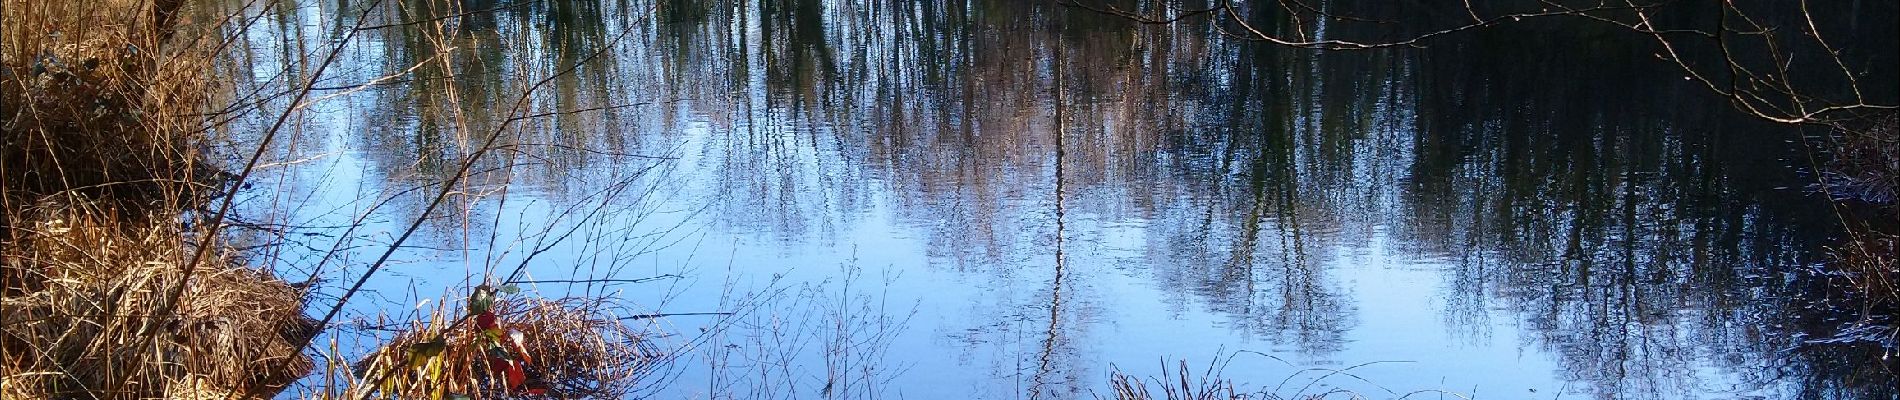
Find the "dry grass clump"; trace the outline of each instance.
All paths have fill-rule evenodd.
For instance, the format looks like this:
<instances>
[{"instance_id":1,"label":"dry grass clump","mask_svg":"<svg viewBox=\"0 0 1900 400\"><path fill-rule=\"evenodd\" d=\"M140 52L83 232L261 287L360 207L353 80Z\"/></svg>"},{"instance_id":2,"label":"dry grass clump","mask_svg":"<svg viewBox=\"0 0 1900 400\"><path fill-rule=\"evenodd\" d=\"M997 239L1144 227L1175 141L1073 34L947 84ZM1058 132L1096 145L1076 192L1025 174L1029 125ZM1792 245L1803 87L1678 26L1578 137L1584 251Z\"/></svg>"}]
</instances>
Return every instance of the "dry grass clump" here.
<instances>
[{"instance_id":1,"label":"dry grass clump","mask_svg":"<svg viewBox=\"0 0 1900 400\"><path fill-rule=\"evenodd\" d=\"M1829 249L1833 268L1846 280L1847 286L1859 300L1861 318L1849 332L1851 336L1874 341L1890 348L1900 345L1900 188L1895 187L1900 184L1900 112L1886 112L1860 120L1857 124L1841 124L1836 126L1828 169L1830 191L1837 197L1858 200L1870 206L1865 215L1845 216L1847 239Z\"/></svg>"},{"instance_id":2,"label":"dry grass clump","mask_svg":"<svg viewBox=\"0 0 1900 400\"><path fill-rule=\"evenodd\" d=\"M1465 399L1471 398L1454 392L1427 389L1402 393L1381 387L1352 373L1353 369L1388 362L1370 362L1340 369L1322 368L1305 368L1286 377L1273 387L1262 386L1254 390L1243 390L1234 380L1224 376L1226 369L1233 360L1232 356L1216 357L1197 374L1184 359L1172 366L1164 360L1160 366L1160 375L1146 378L1125 373L1116 367L1110 372L1108 396L1095 396L1117 400L1303 400L1383 398L1404 399L1419 396ZM1329 386L1328 380L1337 377L1349 378L1384 390L1385 396L1373 397L1351 390ZM1266 355L1253 352L1236 352L1235 355L1247 354ZM1282 362L1277 357L1265 356Z\"/></svg>"},{"instance_id":3,"label":"dry grass clump","mask_svg":"<svg viewBox=\"0 0 1900 400\"><path fill-rule=\"evenodd\" d=\"M180 214L201 202L210 177L191 141L201 133L214 80L206 71L218 41L180 33L181 0L38 1L0 0L0 395L8 399L67 398L227 398L231 390L250 395L272 393L306 372L310 364L298 347L315 329L303 314L301 293L268 274L236 264L227 252L212 252L194 268L185 268L196 250Z\"/></svg>"},{"instance_id":4,"label":"dry grass clump","mask_svg":"<svg viewBox=\"0 0 1900 400\"><path fill-rule=\"evenodd\" d=\"M1843 243L1830 249L1834 266L1848 282L1849 286L1861 299L1862 324L1877 327L1871 331L1864 330L1860 332L1865 338L1879 342L1886 346L1900 346L1900 312L1900 235L1869 228L1850 228L1853 234Z\"/></svg>"},{"instance_id":5,"label":"dry grass clump","mask_svg":"<svg viewBox=\"0 0 1900 400\"><path fill-rule=\"evenodd\" d=\"M1894 207L1900 196L1900 161L1900 112L1888 112L1868 119L1869 123L1850 125L1842 124L1836 127L1832 152L1833 157L1828 168L1832 183L1837 196L1853 198Z\"/></svg>"},{"instance_id":6,"label":"dry grass clump","mask_svg":"<svg viewBox=\"0 0 1900 400\"><path fill-rule=\"evenodd\" d=\"M272 393L310 368L297 347L313 330L298 291L262 272L237 265L218 251L187 273L194 250L179 214L196 203L208 177L190 141L201 132L203 106L212 92L212 77L205 73L215 41L176 35L182 2L174 0L46 1L0 0L0 207L0 332L0 391L7 399L205 397L214 392Z\"/></svg>"},{"instance_id":7,"label":"dry grass clump","mask_svg":"<svg viewBox=\"0 0 1900 400\"><path fill-rule=\"evenodd\" d=\"M1145 380L1139 377L1126 374L1118 370L1111 372L1109 382L1112 398L1116 400L1231 400L1264 399L1268 396L1238 391L1232 381L1219 377L1217 371L1212 367L1198 378L1191 378L1192 371L1184 359L1175 367L1171 368L1163 363L1161 376Z\"/></svg>"},{"instance_id":8,"label":"dry grass clump","mask_svg":"<svg viewBox=\"0 0 1900 400\"><path fill-rule=\"evenodd\" d=\"M243 390L247 393L274 393L310 368L297 347L315 329L303 314L301 293L264 272L236 265L223 256L213 257L187 278L181 266L193 255L180 224L165 218L127 218L93 204L75 204L44 204L22 212L33 224L21 227L0 255L5 259L0 271L0 377L0 388L8 399L189 397L186 392ZM181 284L185 286L177 304L166 304ZM284 365L288 368L260 368L265 365ZM127 220L147 221L128 225Z\"/></svg>"},{"instance_id":9,"label":"dry grass clump","mask_svg":"<svg viewBox=\"0 0 1900 400\"><path fill-rule=\"evenodd\" d=\"M662 359L645 332L626 325L597 300L569 299L565 300L519 299L502 301L494 309L501 335L490 335L478 327L474 316L438 310L426 321L388 341L356 368L360 374L347 398L362 398L366 390L387 397L410 399L445 398L454 395L476 398L510 398L533 397L619 399L636 390L641 378L653 370ZM528 356L524 368L528 383L512 389L497 372L496 360L516 358L505 347L511 341L507 332L520 332L521 350Z\"/></svg>"},{"instance_id":10,"label":"dry grass clump","mask_svg":"<svg viewBox=\"0 0 1900 400\"><path fill-rule=\"evenodd\" d=\"M188 139L202 131L203 113L213 82L207 73L215 41L173 34L182 2L171 0L42 1L34 0L0 0L0 133L0 186L10 208L33 202L35 197L75 190L95 198L148 203L197 187L175 183L200 181L200 166Z\"/></svg>"}]
</instances>

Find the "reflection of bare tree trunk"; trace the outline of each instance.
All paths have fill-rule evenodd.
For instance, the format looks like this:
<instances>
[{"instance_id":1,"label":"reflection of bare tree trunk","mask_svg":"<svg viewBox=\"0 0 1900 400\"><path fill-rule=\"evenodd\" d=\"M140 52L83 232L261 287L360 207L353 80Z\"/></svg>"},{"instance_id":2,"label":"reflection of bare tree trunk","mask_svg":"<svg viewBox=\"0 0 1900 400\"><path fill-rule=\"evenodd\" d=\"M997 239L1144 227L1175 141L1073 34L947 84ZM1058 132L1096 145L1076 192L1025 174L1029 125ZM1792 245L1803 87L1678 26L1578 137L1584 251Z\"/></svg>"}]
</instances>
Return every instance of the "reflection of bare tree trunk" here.
<instances>
[{"instance_id":1,"label":"reflection of bare tree trunk","mask_svg":"<svg viewBox=\"0 0 1900 400\"><path fill-rule=\"evenodd\" d=\"M1063 85L1062 46L1055 46L1053 99L1054 107L1054 189L1055 234L1054 239L1054 264L1048 328L1042 344L1037 368L1030 391L1030 399L1041 399L1048 382L1048 377L1054 368L1053 358L1059 338L1060 320L1065 276L1064 245L1064 190L1065 126L1062 95Z\"/></svg>"},{"instance_id":2,"label":"reflection of bare tree trunk","mask_svg":"<svg viewBox=\"0 0 1900 400\"><path fill-rule=\"evenodd\" d=\"M1568 178L1571 191L1571 212L1565 244L1565 251L1561 259L1562 265L1569 266L1574 260L1577 276L1576 287L1587 289L1590 284L1590 262L1592 258L1587 256L1583 247L1583 231L1590 212L1591 205L1586 197L1589 181L1586 177L1585 168L1575 168ZM1591 152L1581 152L1581 160L1574 161L1575 165L1584 166L1591 164L1590 158Z\"/></svg>"},{"instance_id":3,"label":"reflection of bare tree trunk","mask_svg":"<svg viewBox=\"0 0 1900 400\"><path fill-rule=\"evenodd\" d=\"M1242 224L1239 241L1235 245L1224 273L1223 279L1247 277L1250 282L1251 267L1261 224L1269 202L1267 196L1265 158L1255 158L1255 167L1250 170L1252 187L1253 203Z\"/></svg>"},{"instance_id":4,"label":"reflection of bare tree trunk","mask_svg":"<svg viewBox=\"0 0 1900 400\"><path fill-rule=\"evenodd\" d=\"M1280 249L1283 272L1281 288L1281 311L1278 324L1295 327L1295 331L1304 338L1314 326L1307 324L1314 319L1315 305L1312 300L1318 296L1319 288L1314 283L1317 279L1305 261L1300 225L1295 206L1297 186L1295 161L1292 148L1294 144L1289 136L1288 142L1274 148L1278 151L1275 161L1279 178L1275 184L1277 191L1276 224L1281 242ZM1288 136L1292 135L1292 118L1288 117Z\"/></svg>"}]
</instances>

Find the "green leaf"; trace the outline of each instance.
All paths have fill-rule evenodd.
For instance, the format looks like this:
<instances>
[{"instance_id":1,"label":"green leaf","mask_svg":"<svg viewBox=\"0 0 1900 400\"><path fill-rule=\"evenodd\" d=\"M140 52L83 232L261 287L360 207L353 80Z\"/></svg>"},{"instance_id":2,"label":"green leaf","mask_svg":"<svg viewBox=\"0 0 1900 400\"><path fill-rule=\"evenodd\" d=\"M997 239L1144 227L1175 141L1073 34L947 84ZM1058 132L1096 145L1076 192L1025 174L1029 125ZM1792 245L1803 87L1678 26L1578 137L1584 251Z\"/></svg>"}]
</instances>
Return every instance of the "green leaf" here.
<instances>
[{"instance_id":1,"label":"green leaf","mask_svg":"<svg viewBox=\"0 0 1900 400\"><path fill-rule=\"evenodd\" d=\"M514 285L505 285L500 288L501 292L508 294L515 294L520 292L521 290L518 286Z\"/></svg>"},{"instance_id":2,"label":"green leaf","mask_svg":"<svg viewBox=\"0 0 1900 400\"><path fill-rule=\"evenodd\" d=\"M473 315L480 314L487 311L493 306L494 296L493 290L485 284L476 286L471 292L468 302L468 314Z\"/></svg>"}]
</instances>

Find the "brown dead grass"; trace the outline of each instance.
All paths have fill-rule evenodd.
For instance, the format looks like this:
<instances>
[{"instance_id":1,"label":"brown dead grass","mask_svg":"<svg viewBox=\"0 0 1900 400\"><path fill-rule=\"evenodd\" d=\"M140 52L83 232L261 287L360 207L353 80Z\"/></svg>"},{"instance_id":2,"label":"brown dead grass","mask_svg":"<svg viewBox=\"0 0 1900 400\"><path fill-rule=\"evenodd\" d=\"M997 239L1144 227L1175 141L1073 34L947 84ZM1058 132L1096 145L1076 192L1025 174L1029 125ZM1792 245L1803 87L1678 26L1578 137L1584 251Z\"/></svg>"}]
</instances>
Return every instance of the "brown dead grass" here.
<instances>
[{"instance_id":1,"label":"brown dead grass","mask_svg":"<svg viewBox=\"0 0 1900 400\"><path fill-rule=\"evenodd\" d=\"M1890 324L1895 323L1894 318L1900 315L1900 235L1890 232L1884 232L1874 228L1858 227L1850 229L1852 234L1842 244L1830 248L1833 266L1844 274L1852 290L1856 291L1861 299L1861 312L1865 320L1871 322L1885 321ZM1882 341L1889 344L1900 344L1900 329L1889 326Z\"/></svg>"},{"instance_id":2,"label":"brown dead grass","mask_svg":"<svg viewBox=\"0 0 1900 400\"><path fill-rule=\"evenodd\" d=\"M1117 400L1232 400L1267 399L1269 395L1250 393L1237 390L1234 382L1220 377L1212 368L1196 378L1185 360L1171 368L1164 362L1161 376L1144 379L1138 376L1126 374L1118 370L1111 373L1109 383L1111 398Z\"/></svg>"},{"instance_id":3,"label":"brown dead grass","mask_svg":"<svg viewBox=\"0 0 1900 400\"><path fill-rule=\"evenodd\" d=\"M1832 143L1832 158L1827 167L1831 179L1830 183L1837 197L1851 198L1884 205L1891 216L1900 217L1900 210L1893 209L1900 204L1900 154L1900 112L1888 112L1850 124L1844 123L1836 126Z\"/></svg>"},{"instance_id":4,"label":"brown dead grass","mask_svg":"<svg viewBox=\"0 0 1900 400\"><path fill-rule=\"evenodd\" d=\"M96 199L120 199L144 205L176 197L200 186L205 174L190 143L204 118L200 115L214 83L206 73L213 41L174 39L171 15L178 15L178 2L129 0L85 1L0 0L0 85L0 181L9 209L18 208L38 197L72 190Z\"/></svg>"},{"instance_id":5,"label":"brown dead grass","mask_svg":"<svg viewBox=\"0 0 1900 400\"><path fill-rule=\"evenodd\" d=\"M194 239L179 215L197 204L212 180L193 145L213 83L206 71L213 41L177 40L181 1L169 0L46 1L0 0L0 207L0 396L9 399L76 398L224 398L227 392L273 393L310 368L296 346L314 330L303 315L301 294L269 274L240 265L230 252L216 251L188 276L184 267L199 245L216 246L215 241Z\"/></svg>"},{"instance_id":6,"label":"brown dead grass","mask_svg":"<svg viewBox=\"0 0 1900 400\"><path fill-rule=\"evenodd\" d=\"M618 399L636 390L643 376L662 363L663 355L654 348L647 332L624 325L601 301L580 299L550 300L531 298L500 301L495 311L502 330L521 332L525 350L531 360L526 369L531 379L542 382L549 391L544 397ZM419 322L383 345L357 368L363 375L347 397L360 397L364 390L395 398L446 398L449 394L481 398L507 398L534 397L510 392L491 374L487 359L493 342L459 311L438 310L428 320ZM439 340L446 346L438 354L422 351L418 345Z\"/></svg>"},{"instance_id":7,"label":"brown dead grass","mask_svg":"<svg viewBox=\"0 0 1900 400\"><path fill-rule=\"evenodd\" d=\"M1844 212L1842 220L1847 224L1844 240L1830 247L1831 267L1836 270L1859 301L1862 329L1855 330L1870 339L1891 347L1900 342L1900 280L1900 186L1900 116L1900 112L1885 112L1856 121L1837 125L1830 143L1832 156L1827 166L1830 192L1840 201L1861 207L1850 207L1854 212Z\"/></svg>"},{"instance_id":8,"label":"brown dead grass","mask_svg":"<svg viewBox=\"0 0 1900 400\"><path fill-rule=\"evenodd\" d=\"M311 368L295 347L314 329L303 314L301 294L270 275L229 261L222 255L186 279L181 265L193 255L180 224L152 223L131 224L109 209L76 205L44 204L29 211L34 224L5 250L5 296L0 301L0 364L1 388L12 398L134 398L175 397L177 389L212 387L273 393ZM178 305L164 304L180 285L187 285ZM263 365L286 365L290 368L259 368Z\"/></svg>"}]
</instances>

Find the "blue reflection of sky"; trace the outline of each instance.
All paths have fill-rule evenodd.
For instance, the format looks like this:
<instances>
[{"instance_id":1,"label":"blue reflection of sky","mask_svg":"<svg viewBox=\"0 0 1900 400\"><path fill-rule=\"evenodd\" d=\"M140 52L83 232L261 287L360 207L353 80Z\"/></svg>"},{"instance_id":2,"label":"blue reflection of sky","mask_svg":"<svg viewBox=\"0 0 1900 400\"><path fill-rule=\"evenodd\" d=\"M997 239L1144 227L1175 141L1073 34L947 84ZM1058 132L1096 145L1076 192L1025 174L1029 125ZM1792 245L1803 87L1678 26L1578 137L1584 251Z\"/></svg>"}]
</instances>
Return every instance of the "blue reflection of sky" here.
<instances>
[{"instance_id":1,"label":"blue reflection of sky","mask_svg":"<svg viewBox=\"0 0 1900 400\"><path fill-rule=\"evenodd\" d=\"M531 284L526 295L603 295L648 313L741 311L731 319L703 316L663 318L652 327L678 333L669 345L690 344L705 327L721 337L683 357L665 397L711 397L762 364L789 363L766 382L809 397L830 361L873 361L876 391L908 398L1018 398L1044 384L1077 398L1102 389L1111 367L1146 377L1181 358L1198 372L1216 358L1230 358L1223 375L1253 387L1288 396L1346 390L1378 398L1432 389L1484 397L1556 397L1586 385L1647 389L1650 393L1732 392L1737 383L1701 355L1668 355L1669 377L1627 376L1618 380L1687 382L1683 387L1645 382L1576 382L1600 374L1566 368L1561 353L1490 287L1458 288L1451 271L1468 267L1393 233L1404 166L1415 160L1408 133L1377 137L1349 157L1355 162L1337 187L1298 181L1287 212L1246 228L1234 222L1266 189L1195 192L1197 186L1128 189L1153 183L1090 169L1068 189L1063 232L1064 280L1055 280L1054 177L1043 124L1013 122L1042 115L1026 111L994 121L989 140L1015 140L1003 154L935 154L935 147L899 148L876 160L847 130L903 128L863 123L864 114L831 119L785 105L757 73L729 95L748 98L696 101L623 111L627 128L604 135L636 141L669 160L611 158L570 168L518 153L493 154L514 167L488 166L458 193L349 305L336 339L358 354L388 332L352 329L386 315L399 319L432 309L493 267L503 273L521 264L533 280L682 276L638 284ZM418 213L433 190L409 190L441 178L422 167L425 117L401 104L404 89L376 89L317 103L300 116L300 137L282 151L287 161L244 202L252 215L298 226L274 262L284 276L297 281L332 247L342 251L325 263L314 312L321 312ZM1222 217L1215 235L1261 234L1257 250L1228 244L1172 246L1200 223L1188 219L1202 210ZM389 39L373 38L354 48L337 81L363 81L377 76ZM889 340L826 357L822 343L839 325L875 324L885 316L904 324L851 330L850 340L889 331ZM652 80L660 48L629 51L619 63L629 81ZM1202 281L1234 254L1247 255L1241 280ZM935 171L915 164L973 162L936 169L983 169L970 177L918 177ZM747 309L737 298L783 290L785 294ZM1302 146L1287 162L1315 165L1318 151ZM534 134L562 133L556 122L525 129ZM1368 200L1343 205L1309 204L1362 195ZM1158 205L1132 205L1137 194L1157 198ZM694 84L666 83L667 90L691 92ZM1105 116L1100 130L1118 130L1119 121ZM793 336L777 342L763 338L786 331ZM920 133L911 140L953 141ZM746 325L765 320L782 331ZM705 365L730 367L725 377Z\"/></svg>"}]
</instances>

